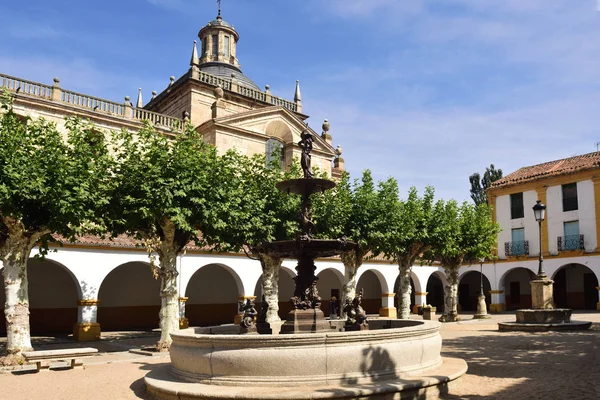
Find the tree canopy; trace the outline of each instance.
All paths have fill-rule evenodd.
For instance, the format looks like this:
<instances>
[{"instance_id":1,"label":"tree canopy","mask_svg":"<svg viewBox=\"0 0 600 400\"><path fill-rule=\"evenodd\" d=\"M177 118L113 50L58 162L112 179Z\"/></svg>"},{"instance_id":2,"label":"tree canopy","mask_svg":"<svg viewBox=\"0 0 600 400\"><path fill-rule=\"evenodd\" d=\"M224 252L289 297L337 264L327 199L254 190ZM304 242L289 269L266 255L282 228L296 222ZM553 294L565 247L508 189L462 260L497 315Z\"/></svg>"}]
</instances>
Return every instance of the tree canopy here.
<instances>
[{"instance_id":1,"label":"tree canopy","mask_svg":"<svg viewBox=\"0 0 600 400\"><path fill-rule=\"evenodd\" d=\"M160 315L161 339L157 345L160 350L167 349L171 342L170 333L178 329L179 324L176 258L190 241L201 247L211 246L220 242L220 238L212 234L215 227L227 223L220 219L219 204L230 204L231 198L224 183L229 176L225 157L219 157L214 147L204 143L201 137L189 124L183 132L172 138L158 132L147 123L137 132L123 130L114 134L114 146L116 154L111 202L107 212L110 217L110 230L113 235L126 234L144 241L148 252L158 254L159 262L158 267L151 261L155 275L161 279L161 297L162 301Z\"/></svg>"},{"instance_id":2,"label":"tree canopy","mask_svg":"<svg viewBox=\"0 0 600 400\"><path fill-rule=\"evenodd\" d=\"M103 134L91 125L75 118L67 118L64 134L59 131L55 124L40 118L34 119L17 115L13 109L12 98L4 91L0 100L0 207L0 258L3 264L4 286L6 295L7 353L17 355L31 347L29 327L27 261L33 247L39 243L43 255L47 249L48 242L53 240L52 234L60 234L59 238L73 238L87 232L96 232L102 229L105 222L100 216L102 207L108 203L109 194L111 157Z\"/></svg>"},{"instance_id":3,"label":"tree canopy","mask_svg":"<svg viewBox=\"0 0 600 400\"><path fill-rule=\"evenodd\" d=\"M486 191L491 185L495 181L503 177L503 173L501 169L496 170L494 165L492 163L486 170L483 175L483 178L481 178L480 174L476 172L469 177L471 187L470 191L472 199L476 205L483 204L487 204L487 196Z\"/></svg>"}]
</instances>

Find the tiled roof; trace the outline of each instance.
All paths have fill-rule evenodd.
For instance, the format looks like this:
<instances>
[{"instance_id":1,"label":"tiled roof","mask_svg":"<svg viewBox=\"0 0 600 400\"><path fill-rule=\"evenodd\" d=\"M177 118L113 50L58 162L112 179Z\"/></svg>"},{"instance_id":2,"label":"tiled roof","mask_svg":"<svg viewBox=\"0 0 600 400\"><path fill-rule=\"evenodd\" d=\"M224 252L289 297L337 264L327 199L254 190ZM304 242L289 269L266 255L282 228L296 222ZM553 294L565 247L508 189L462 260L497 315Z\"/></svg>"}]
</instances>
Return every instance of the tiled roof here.
<instances>
[{"instance_id":1,"label":"tiled roof","mask_svg":"<svg viewBox=\"0 0 600 400\"><path fill-rule=\"evenodd\" d=\"M524 183L546 178L570 174L592 169L600 168L600 151L553 161L531 166L523 167L516 171L492 183L491 190Z\"/></svg>"}]
</instances>

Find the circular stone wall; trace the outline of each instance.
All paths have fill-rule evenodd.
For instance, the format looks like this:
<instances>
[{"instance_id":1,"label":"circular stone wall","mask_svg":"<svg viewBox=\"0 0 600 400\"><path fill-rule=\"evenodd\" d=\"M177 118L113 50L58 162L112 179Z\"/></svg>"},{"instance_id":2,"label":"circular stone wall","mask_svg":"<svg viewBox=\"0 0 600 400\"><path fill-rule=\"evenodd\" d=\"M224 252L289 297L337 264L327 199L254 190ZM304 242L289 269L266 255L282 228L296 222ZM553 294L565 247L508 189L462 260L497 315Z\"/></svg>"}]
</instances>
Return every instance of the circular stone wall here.
<instances>
[{"instance_id":1,"label":"circular stone wall","mask_svg":"<svg viewBox=\"0 0 600 400\"><path fill-rule=\"evenodd\" d=\"M170 351L173 375L185 381L214 385L239 386L304 386L350 384L362 384L396 380L400 376L417 374L442 364L441 351L440 323L436 322L425 322L409 321L416 325L397 328L352 332L341 332L283 335L217 335L197 334L191 329L185 333L172 334L173 341Z\"/></svg>"}]
</instances>

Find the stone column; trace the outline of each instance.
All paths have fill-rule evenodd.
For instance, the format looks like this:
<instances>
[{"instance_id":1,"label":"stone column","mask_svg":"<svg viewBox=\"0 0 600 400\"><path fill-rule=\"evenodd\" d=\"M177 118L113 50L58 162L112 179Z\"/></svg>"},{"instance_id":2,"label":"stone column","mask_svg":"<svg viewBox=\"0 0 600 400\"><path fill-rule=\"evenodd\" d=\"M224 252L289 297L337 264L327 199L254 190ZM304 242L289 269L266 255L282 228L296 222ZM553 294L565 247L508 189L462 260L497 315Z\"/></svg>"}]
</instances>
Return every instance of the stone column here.
<instances>
[{"instance_id":1,"label":"stone column","mask_svg":"<svg viewBox=\"0 0 600 400\"><path fill-rule=\"evenodd\" d=\"M397 311L394 305L394 301L395 293L382 293L381 296L382 305L379 311L379 316L383 317L392 318L397 318Z\"/></svg>"},{"instance_id":2,"label":"stone column","mask_svg":"<svg viewBox=\"0 0 600 400\"><path fill-rule=\"evenodd\" d=\"M243 315L243 312L239 312L239 307L238 310L238 314L235 315L233 323L236 325L238 325L241 323ZM239 296L238 299L239 302L244 302L248 299L255 301L256 297L257 296Z\"/></svg>"},{"instance_id":3,"label":"stone column","mask_svg":"<svg viewBox=\"0 0 600 400\"><path fill-rule=\"evenodd\" d=\"M76 341L91 341L100 340L101 334L100 324L97 321L97 308L99 300L95 299L86 299L77 301L78 307L78 319L73 329L73 336Z\"/></svg>"},{"instance_id":4,"label":"stone column","mask_svg":"<svg viewBox=\"0 0 600 400\"><path fill-rule=\"evenodd\" d=\"M530 281L531 288L532 302L532 309L554 309L553 296L553 280L549 279L538 279L540 278Z\"/></svg>"},{"instance_id":5,"label":"stone column","mask_svg":"<svg viewBox=\"0 0 600 400\"><path fill-rule=\"evenodd\" d=\"M427 297L428 292L415 292L415 303L412 310L413 314L417 314L418 312L418 308L423 306L427 304L426 295Z\"/></svg>"},{"instance_id":6,"label":"stone column","mask_svg":"<svg viewBox=\"0 0 600 400\"><path fill-rule=\"evenodd\" d=\"M179 328L181 329L185 329L189 327L189 321L185 316L185 306L186 302L188 299L188 297L179 297Z\"/></svg>"},{"instance_id":7,"label":"stone column","mask_svg":"<svg viewBox=\"0 0 600 400\"><path fill-rule=\"evenodd\" d=\"M491 296L490 312L495 313L504 312L505 310L505 298L504 291L502 290L490 290Z\"/></svg>"}]
</instances>

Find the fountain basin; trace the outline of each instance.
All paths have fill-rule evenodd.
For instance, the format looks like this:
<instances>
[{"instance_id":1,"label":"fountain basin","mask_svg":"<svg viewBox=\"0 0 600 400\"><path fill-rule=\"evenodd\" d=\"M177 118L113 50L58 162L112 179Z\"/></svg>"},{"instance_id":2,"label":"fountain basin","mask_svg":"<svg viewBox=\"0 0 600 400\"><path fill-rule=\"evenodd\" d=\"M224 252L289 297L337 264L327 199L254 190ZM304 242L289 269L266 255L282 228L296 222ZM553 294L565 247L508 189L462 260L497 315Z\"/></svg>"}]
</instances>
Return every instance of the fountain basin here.
<instances>
[{"instance_id":1,"label":"fountain basin","mask_svg":"<svg viewBox=\"0 0 600 400\"><path fill-rule=\"evenodd\" d=\"M466 363L459 359L441 359L440 323L433 321L412 321L390 320L383 323L391 328L351 332L335 332L287 335L258 335L196 334L193 328L172 335L171 365L150 373L145 379L148 391L158 398L176 398L184 394L186 398L210 399L215 398L255 399L262 398L296 399L307 398L368 398L390 398L389 394L408 391L416 393L444 393L449 383L467 371Z\"/></svg>"},{"instance_id":2,"label":"fountain basin","mask_svg":"<svg viewBox=\"0 0 600 400\"><path fill-rule=\"evenodd\" d=\"M569 330L588 330L591 326L591 322L587 321L571 321L572 309L520 309L516 311L516 322L506 322L498 324L500 331L546 331Z\"/></svg>"},{"instance_id":3,"label":"fountain basin","mask_svg":"<svg viewBox=\"0 0 600 400\"><path fill-rule=\"evenodd\" d=\"M392 380L402 374L416 373L438 366L442 361L440 354L441 347L440 324L435 321L414 326L358 332L334 332L287 335L210 335L185 333L172 335L171 356L172 374L183 380L216 385L245 386L291 386L352 383L356 384L369 383L373 381Z\"/></svg>"}]
</instances>

